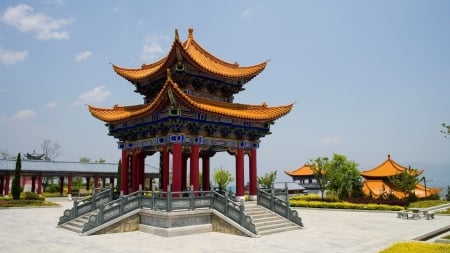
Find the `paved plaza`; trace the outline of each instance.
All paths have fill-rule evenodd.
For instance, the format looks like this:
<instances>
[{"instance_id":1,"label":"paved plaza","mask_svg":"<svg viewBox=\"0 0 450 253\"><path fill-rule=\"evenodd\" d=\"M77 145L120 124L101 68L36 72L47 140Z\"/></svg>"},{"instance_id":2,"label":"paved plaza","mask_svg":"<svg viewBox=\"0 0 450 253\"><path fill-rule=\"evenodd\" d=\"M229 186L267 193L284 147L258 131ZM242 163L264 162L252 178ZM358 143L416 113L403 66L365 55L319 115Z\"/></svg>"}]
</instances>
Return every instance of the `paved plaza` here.
<instances>
[{"instance_id":1,"label":"paved plaza","mask_svg":"<svg viewBox=\"0 0 450 253\"><path fill-rule=\"evenodd\" d=\"M56 227L57 222L64 210L71 207L72 202L62 198L50 200L59 203L62 207L42 208L16 208L0 209L0 251L5 253L16 252L44 252L48 253L57 252L106 252L110 253L139 252L178 252L188 253L213 252L217 253L226 252L268 252L273 253L284 252L328 252L365 253L378 252L395 242L409 240L450 224L450 216L438 216L433 220L410 220L398 219L396 212L375 212L305 209L297 208L306 228L300 230L270 235L257 238L251 238L212 232L201 234L166 238L140 232L136 232L90 236L82 236Z\"/></svg>"}]
</instances>

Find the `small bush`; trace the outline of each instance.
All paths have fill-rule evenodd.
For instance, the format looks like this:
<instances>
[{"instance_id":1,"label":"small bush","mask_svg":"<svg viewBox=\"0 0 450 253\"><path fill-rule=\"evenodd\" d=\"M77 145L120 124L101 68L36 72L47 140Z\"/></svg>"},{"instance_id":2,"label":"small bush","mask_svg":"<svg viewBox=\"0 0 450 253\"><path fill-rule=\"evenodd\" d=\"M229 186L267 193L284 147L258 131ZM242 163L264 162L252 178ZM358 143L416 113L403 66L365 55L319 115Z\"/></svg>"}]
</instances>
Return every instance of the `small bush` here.
<instances>
[{"instance_id":1,"label":"small bush","mask_svg":"<svg viewBox=\"0 0 450 253\"><path fill-rule=\"evenodd\" d=\"M30 200L37 200L44 201L45 199L44 197L40 196L37 194L33 192L25 192L21 194L21 199Z\"/></svg>"},{"instance_id":2,"label":"small bush","mask_svg":"<svg viewBox=\"0 0 450 253\"><path fill-rule=\"evenodd\" d=\"M47 192L51 193L55 193L59 192L59 185L57 184L51 184L47 186L46 191Z\"/></svg>"}]
</instances>

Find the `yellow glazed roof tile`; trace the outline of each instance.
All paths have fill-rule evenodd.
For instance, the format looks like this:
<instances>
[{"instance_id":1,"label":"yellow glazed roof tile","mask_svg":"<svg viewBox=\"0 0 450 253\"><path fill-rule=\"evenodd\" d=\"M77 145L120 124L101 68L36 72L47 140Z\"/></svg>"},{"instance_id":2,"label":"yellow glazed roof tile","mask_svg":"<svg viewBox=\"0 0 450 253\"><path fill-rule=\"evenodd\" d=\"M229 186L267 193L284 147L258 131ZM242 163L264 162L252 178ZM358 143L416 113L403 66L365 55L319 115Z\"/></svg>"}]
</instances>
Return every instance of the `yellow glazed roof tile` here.
<instances>
[{"instance_id":1,"label":"yellow glazed roof tile","mask_svg":"<svg viewBox=\"0 0 450 253\"><path fill-rule=\"evenodd\" d=\"M314 173L311 168L307 165L305 165L293 171L284 171L287 175L292 176L313 176L314 174Z\"/></svg>"},{"instance_id":2,"label":"yellow glazed roof tile","mask_svg":"<svg viewBox=\"0 0 450 253\"><path fill-rule=\"evenodd\" d=\"M390 159L390 155L388 155L388 159L384 162L378 166L373 169L361 172L361 176L366 177L386 177L393 176L402 172L407 169L406 167L402 166L394 161ZM419 175L423 173L423 170L419 170L418 173Z\"/></svg>"},{"instance_id":3,"label":"yellow glazed roof tile","mask_svg":"<svg viewBox=\"0 0 450 253\"><path fill-rule=\"evenodd\" d=\"M398 189L382 180L364 180L363 185L363 192L368 196L370 195L375 198L379 198L383 192L388 193L392 192L397 198L404 198L404 193ZM423 184L417 184L414 190L414 192L418 198L423 198L428 197L432 195L439 194L442 190L442 188L437 188L427 187L426 192Z\"/></svg>"},{"instance_id":4,"label":"yellow glazed roof tile","mask_svg":"<svg viewBox=\"0 0 450 253\"><path fill-rule=\"evenodd\" d=\"M169 89L173 91L173 95L184 101L184 103L193 108L207 113L211 113L225 116L247 120L262 121L272 121L285 115L291 111L293 104L281 106L269 107L264 103L261 105L250 105L221 102L189 95L185 94L178 86L178 85L171 80L170 75L168 78L163 88L154 100L149 104L130 106L115 106L112 108L99 108L91 106L88 106L89 110L93 116L105 122L110 123L128 119L133 117L137 117L151 113L156 109L158 105L168 99L168 95Z\"/></svg>"},{"instance_id":5,"label":"yellow glazed roof tile","mask_svg":"<svg viewBox=\"0 0 450 253\"><path fill-rule=\"evenodd\" d=\"M155 74L160 72L169 67L170 62L177 59L183 55L187 55L190 59L200 67L208 72L227 78L251 78L263 71L267 64L267 61L255 65L242 67L235 63L229 63L218 58L211 54L197 43L193 36L193 30L191 27L188 37L186 41L182 43L179 41L177 32L169 54L165 57L154 63L150 64L145 64L140 68L136 69L119 67L120 66L112 65L115 72L130 81L138 81L150 78ZM177 51L177 49L181 50L183 53Z\"/></svg>"}]
</instances>

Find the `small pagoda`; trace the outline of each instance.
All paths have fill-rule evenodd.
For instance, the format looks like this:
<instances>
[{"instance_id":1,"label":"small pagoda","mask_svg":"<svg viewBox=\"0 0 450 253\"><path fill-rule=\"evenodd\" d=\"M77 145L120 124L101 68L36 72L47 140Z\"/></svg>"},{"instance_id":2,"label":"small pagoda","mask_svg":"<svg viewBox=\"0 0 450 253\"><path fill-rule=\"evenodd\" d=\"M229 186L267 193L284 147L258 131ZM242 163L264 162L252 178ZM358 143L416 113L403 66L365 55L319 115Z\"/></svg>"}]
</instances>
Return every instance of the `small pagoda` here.
<instances>
[{"instance_id":1,"label":"small pagoda","mask_svg":"<svg viewBox=\"0 0 450 253\"><path fill-rule=\"evenodd\" d=\"M389 177L399 174L408 169L405 167L392 160L390 155L388 155L387 160L382 163L376 167L372 169L361 172L361 176L364 178L363 185L363 190L365 194L374 198L380 198L384 194L392 194L400 199L404 197L404 193L396 187L389 181ZM418 198L425 198L434 195L441 193L442 188L431 188L424 185L418 183L413 191ZM424 170L418 170L418 175L422 174Z\"/></svg>"},{"instance_id":2,"label":"small pagoda","mask_svg":"<svg viewBox=\"0 0 450 253\"><path fill-rule=\"evenodd\" d=\"M290 176L291 177L293 181L298 181L299 184L310 192L316 192L320 190L319 186L318 185L313 171L309 165L305 164L299 168L292 171L284 171L286 175Z\"/></svg>"},{"instance_id":3,"label":"small pagoda","mask_svg":"<svg viewBox=\"0 0 450 253\"><path fill-rule=\"evenodd\" d=\"M101 108L89 106L90 113L96 118L106 123L110 135L118 140L118 146L122 151L121 188L124 194L136 191L146 182L143 174L145 157L159 154L160 166L160 185L163 191L179 192L189 188L195 190L210 190L210 159L216 152L227 152L235 158L236 196L238 200L244 198L244 156L248 155L248 166L250 199L256 199L257 191L257 151L262 137L270 133L270 126L279 118L289 113L293 107L293 104L272 107L264 103L257 105L234 103L234 95L244 90L244 85L264 70L268 62L263 62L250 66L241 66L237 63L229 63L218 58L203 48L194 38L193 29L189 28L187 40L181 42L177 30L170 50L167 56L151 64L144 64L139 68L126 68L113 65L114 71L133 85L136 92L143 96L144 104L125 106L116 105L112 108ZM200 160L201 164L202 182L199 182Z\"/></svg>"}]
</instances>

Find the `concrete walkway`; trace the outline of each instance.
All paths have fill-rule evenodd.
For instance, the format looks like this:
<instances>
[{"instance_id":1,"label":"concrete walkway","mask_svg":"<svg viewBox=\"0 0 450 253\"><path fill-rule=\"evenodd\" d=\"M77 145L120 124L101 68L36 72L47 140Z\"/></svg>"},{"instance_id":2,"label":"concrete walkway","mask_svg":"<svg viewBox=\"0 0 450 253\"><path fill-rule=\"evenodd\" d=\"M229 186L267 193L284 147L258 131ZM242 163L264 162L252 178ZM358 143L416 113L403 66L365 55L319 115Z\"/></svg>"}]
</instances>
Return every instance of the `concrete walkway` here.
<instances>
[{"instance_id":1,"label":"concrete walkway","mask_svg":"<svg viewBox=\"0 0 450 253\"><path fill-rule=\"evenodd\" d=\"M213 252L217 253L226 252L240 252L244 253L259 252L281 253L290 252L326 252L367 253L378 252L395 242L409 240L442 227L450 224L450 216L438 216L433 220L408 220L398 219L396 212L369 212L310 209L297 209L305 225L304 229L256 238L250 238L218 233L209 233L167 238L139 232L90 236L82 236L56 227L57 222L64 210L71 207L72 203L65 198L51 200L60 203L62 207L50 208L20 208L0 209L0 251L5 253L20 252L44 252L48 253L75 252L106 252L110 253L139 252L177 252L190 253Z\"/></svg>"}]
</instances>

